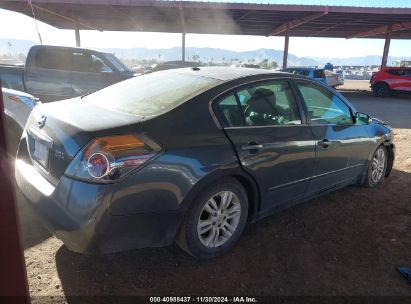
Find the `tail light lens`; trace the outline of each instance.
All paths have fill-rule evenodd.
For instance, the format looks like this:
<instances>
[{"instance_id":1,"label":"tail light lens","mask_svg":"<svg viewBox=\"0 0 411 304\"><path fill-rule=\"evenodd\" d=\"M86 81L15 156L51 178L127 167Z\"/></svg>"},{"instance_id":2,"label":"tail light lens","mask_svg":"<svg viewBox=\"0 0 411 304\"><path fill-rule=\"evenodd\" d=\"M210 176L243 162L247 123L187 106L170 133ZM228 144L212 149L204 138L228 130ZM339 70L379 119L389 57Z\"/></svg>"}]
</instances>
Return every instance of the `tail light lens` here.
<instances>
[{"instance_id":1,"label":"tail light lens","mask_svg":"<svg viewBox=\"0 0 411 304\"><path fill-rule=\"evenodd\" d=\"M161 151L161 147L157 144L144 136L127 135L113 136L96 138L91 142L79 153L76 156L70 164L64 175L74 178L91 182L100 183L108 183L118 181L134 170L135 170L154 157Z\"/></svg>"},{"instance_id":2,"label":"tail light lens","mask_svg":"<svg viewBox=\"0 0 411 304\"><path fill-rule=\"evenodd\" d=\"M9 99L19 103L23 103L32 108L38 104L42 103L37 98L33 98L26 96L15 95L11 95L7 97L9 98Z\"/></svg>"}]
</instances>

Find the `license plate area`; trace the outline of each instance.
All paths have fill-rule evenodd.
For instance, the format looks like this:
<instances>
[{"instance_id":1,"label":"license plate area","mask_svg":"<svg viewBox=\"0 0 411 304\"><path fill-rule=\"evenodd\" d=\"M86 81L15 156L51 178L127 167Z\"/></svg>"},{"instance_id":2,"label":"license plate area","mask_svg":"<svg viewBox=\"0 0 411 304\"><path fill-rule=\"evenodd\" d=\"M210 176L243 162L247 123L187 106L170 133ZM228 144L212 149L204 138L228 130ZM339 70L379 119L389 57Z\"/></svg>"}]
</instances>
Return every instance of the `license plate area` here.
<instances>
[{"instance_id":1,"label":"license plate area","mask_svg":"<svg viewBox=\"0 0 411 304\"><path fill-rule=\"evenodd\" d=\"M46 145L39 141L34 139L34 150L32 155L33 159L34 160L38 163L45 169L47 170L48 169L49 157L49 149Z\"/></svg>"},{"instance_id":2,"label":"license plate area","mask_svg":"<svg viewBox=\"0 0 411 304\"><path fill-rule=\"evenodd\" d=\"M33 162L37 163L40 167L48 172L49 166L49 161L50 151L53 143L51 139L47 136L43 134L36 130L31 130L28 133L28 143L29 153Z\"/></svg>"}]
</instances>

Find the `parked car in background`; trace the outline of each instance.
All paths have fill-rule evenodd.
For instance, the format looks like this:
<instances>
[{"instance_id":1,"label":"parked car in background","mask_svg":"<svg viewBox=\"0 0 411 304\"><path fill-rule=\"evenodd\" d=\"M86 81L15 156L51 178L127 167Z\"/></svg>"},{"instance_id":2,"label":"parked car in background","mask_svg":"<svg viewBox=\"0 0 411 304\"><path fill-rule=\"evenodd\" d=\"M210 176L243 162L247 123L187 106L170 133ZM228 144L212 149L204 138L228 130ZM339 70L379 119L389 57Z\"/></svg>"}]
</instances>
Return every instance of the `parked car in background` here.
<instances>
[{"instance_id":1,"label":"parked car in background","mask_svg":"<svg viewBox=\"0 0 411 304\"><path fill-rule=\"evenodd\" d=\"M44 102L48 102L58 100L70 98L90 93L99 89L120 81L133 77L133 72L126 67L123 63L112 54L99 51L81 48L77 48L39 45L31 48L28 53L25 66L0 65L0 78L2 82L2 86L8 88L26 92L39 98Z\"/></svg>"},{"instance_id":2,"label":"parked car in background","mask_svg":"<svg viewBox=\"0 0 411 304\"><path fill-rule=\"evenodd\" d=\"M324 70L324 71L326 78L327 84L331 87L335 88L336 87L344 84L344 77L342 74L342 70L340 74L338 73L327 70Z\"/></svg>"},{"instance_id":3,"label":"parked car in background","mask_svg":"<svg viewBox=\"0 0 411 304\"><path fill-rule=\"evenodd\" d=\"M79 252L111 252L141 247L170 245L174 240L186 251L197 258L213 258L226 252L237 242L246 224L281 209L351 184L377 187L389 174L394 162L394 148L391 127L358 111L340 93L306 77L283 73L272 73L261 69L213 67L215 68L177 69L147 74L127 80L83 97L36 106L31 114L21 141L15 168L17 185L23 195L41 215L49 228L71 250Z\"/></svg>"},{"instance_id":4,"label":"parked car in background","mask_svg":"<svg viewBox=\"0 0 411 304\"><path fill-rule=\"evenodd\" d=\"M373 75L370 80L371 88L375 96L381 97L385 97L392 93L411 93L411 68L401 67L385 67L378 72Z\"/></svg>"},{"instance_id":5,"label":"parked car in background","mask_svg":"<svg viewBox=\"0 0 411 304\"><path fill-rule=\"evenodd\" d=\"M38 99L29 94L22 92L5 88L2 88L2 92L4 107L4 111L6 119L6 128L8 140L8 145L9 153L14 156L17 150L18 145L23 131L28 118L33 108L37 105L41 103Z\"/></svg>"},{"instance_id":6,"label":"parked car in background","mask_svg":"<svg viewBox=\"0 0 411 304\"><path fill-rule=\"evenodd\" d=\"M135 65L131 67L131 70L137 75L145 74L151 72L152 67L148 65Z\"/></svg>"},{"instance_id":7,"label":"parked car in background","mask_svg":"<svg viewBox=\"0 0 411 304\"><path fill-rule=\"evenodd\" d=\"M324 71L324 69L313 68L295 67L296 68L291 67L286 69L282 71L298 75L309 77L321 83L329 85L328 84Z\"/></svg>"},{"instance_id":8,"label":"parked car in background","mask_svg":"<svg viewBox=\"0 0 411 304\"><path fill-rule=\"evenodd\" d=\"M168 62L164 62L153 65L151 70L148 72L154 72L171 69L185 68L190 67L199 67L202 65L201 64L197 62L183 61L166 61Z\"/></svg>"}]
</instances>

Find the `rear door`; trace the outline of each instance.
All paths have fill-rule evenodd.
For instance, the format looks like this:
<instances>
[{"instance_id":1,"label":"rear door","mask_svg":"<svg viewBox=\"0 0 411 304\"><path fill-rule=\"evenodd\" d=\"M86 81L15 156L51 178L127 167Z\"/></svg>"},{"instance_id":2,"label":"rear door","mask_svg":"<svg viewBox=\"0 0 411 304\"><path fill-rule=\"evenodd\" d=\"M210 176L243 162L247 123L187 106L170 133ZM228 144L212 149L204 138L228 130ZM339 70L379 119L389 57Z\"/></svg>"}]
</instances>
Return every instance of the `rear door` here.
<instances>
[{"instance_id":1,"label":"rear door","mask_svg":"<svg viewBox=\"0 0 411 304\"><path fill-rule=\"evenodd\" d=\"M303 102L314 138L316 142L316 157L314 173L309 188L309 194L315 194L336 187L338 184L347 183L357 178L364 170L368 158L371 142L365 125L354 123L353 114L351 108L343 99L331 90L323 86L310 81L298 80L295 83Z\"/></svg>"},{"instance_id":2,"label":"rear door","mask_svg":"<svg viewBox=\"0 0 411 304\"><path fill-rule=\"evenodd\" d=\"M270 80L244 86L234 90L223 97L215 104L216 110L220 112L223 122L225 132L233 144L242 166L248 173L252 175L259 185L261 193L261 211L265 211L290 201L303 197L307 188L314 167L315 147L311 131L300 115L301 109L297 103L292 88L287 80Z\"/></svg>"},{"instance_id":3,"label":"rear door","mask_svg":"<svg viewBox=\"0 0 411 304\"><path fill-rule=\"evenodd\" d=\"M71 57L69 51L63 48L51 48L45 47L43 48L38 48L34 54L29 66L26 67L25 78L26 91L32 95L39 98L44 102L66 99L72 97L71 78Z\"/></svg>"}]
</instances>

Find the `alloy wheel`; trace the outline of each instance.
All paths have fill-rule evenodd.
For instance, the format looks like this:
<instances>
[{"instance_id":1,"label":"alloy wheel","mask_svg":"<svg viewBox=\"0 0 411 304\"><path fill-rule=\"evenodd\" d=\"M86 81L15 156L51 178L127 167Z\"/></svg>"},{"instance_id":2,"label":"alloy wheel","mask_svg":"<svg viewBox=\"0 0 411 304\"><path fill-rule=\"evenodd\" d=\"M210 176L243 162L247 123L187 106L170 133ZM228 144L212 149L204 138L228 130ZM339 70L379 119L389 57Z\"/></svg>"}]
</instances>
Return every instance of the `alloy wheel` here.
<instances>
[{"instance_id":1,"label":"alloy wheel","mask_svg":"<svg viewBox=\"0 0 411 304\"><path fill-rule=\"evenodd\" d=\"M381 179L383 175L385 167L385 160L386 156L383 147L379 147L381 148L378 148L374 155L372 163L371 172L371 178L374 183L378 183Z\"/></svg>"},{"instance_id":2,"label":"alloy wheel","mask_svg":"<svg viewBox=\"0 0 411 304\"><path fill-rule=\"evenodd\" d=\"M228 242L236 230L240 220L241 214L241 208L240 201L236 194L231 191L222 191L212 196L207 202L200 213L200 216L198 220L197 229L198 236L202 244L207 247L212 248L218 247Z\"/></svg>"}]
</instances>

